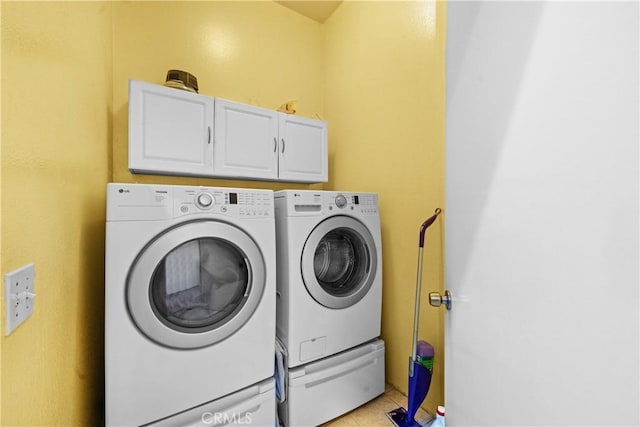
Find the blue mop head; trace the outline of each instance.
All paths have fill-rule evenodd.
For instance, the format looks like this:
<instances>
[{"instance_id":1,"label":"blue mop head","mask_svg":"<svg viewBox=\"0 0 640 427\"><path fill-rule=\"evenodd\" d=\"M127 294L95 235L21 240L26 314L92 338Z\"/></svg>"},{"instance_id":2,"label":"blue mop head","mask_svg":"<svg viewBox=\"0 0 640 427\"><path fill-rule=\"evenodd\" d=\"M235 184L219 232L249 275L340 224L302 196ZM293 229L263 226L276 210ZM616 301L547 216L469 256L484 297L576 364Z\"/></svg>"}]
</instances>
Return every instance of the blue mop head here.
<instances>
[{"instance_id":1,"label":"blue mop head","mask_svg":"<svg viewBox=\"0 0 640 427\"><path fill-rule=\"evenodd\" d=\"M390 411L387 415L392 422L398 427L420 427L424 425L415 419L415 415L418 409L426 397L428 392L431 380L432 372L419 362L411 360L411 375L409 376L408 401L407 411L401 407Z\"/></svg>"}]
</instances>

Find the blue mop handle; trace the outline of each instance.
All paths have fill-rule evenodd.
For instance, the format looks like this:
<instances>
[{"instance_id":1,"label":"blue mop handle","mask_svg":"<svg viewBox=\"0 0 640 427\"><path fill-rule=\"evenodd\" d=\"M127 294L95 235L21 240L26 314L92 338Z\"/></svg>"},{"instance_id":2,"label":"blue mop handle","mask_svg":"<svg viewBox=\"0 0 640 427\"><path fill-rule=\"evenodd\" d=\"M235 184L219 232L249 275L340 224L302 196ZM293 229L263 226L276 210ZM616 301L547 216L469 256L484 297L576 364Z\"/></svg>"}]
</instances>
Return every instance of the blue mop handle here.
<instances>
[{"instance_id":1,"label":"blue mop handle","mask_svg":"<svg viewBox=\"0 0 640 427\"><path fill-rule=\"evenodd\" d=\"M423 255L424 240L427 228L436 220L437 216L441 213L441 209L437 208L433 216L424 221L420 229L418 259L417 281L416 288L415 308L414 313L414 321L413 342L412 355L411 360L416 363L417 349L417 340L419 321L421 286ZM410 362L410 374L413 374L413 364Z\"/></svg>"}]
</instances>

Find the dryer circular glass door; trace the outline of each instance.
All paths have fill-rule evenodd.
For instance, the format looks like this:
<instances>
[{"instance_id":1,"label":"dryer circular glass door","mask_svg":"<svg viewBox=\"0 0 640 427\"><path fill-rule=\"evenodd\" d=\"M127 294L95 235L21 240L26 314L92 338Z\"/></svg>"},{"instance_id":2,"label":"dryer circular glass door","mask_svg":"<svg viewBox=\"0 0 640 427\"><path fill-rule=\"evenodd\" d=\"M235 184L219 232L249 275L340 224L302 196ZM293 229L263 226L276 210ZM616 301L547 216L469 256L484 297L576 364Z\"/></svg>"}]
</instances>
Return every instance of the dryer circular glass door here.
<instances>
[{"instance_id":1,"label":"dryer circular glass door","mask_svg":"<svg viewBox=\"0 0 640 427\"><path fill-rule=\"evenodd\" d=\"M129 272L126 294L128 308L132 318L140 330L152 340L163 345L176 348L198 348L214 344L228 337L242 327L259 305L265 286L265 263L259 248L252 238L238 228L226 223L207 220L181 224L160 234L141 251Z\"/></svg>"},{"instance_id":2,"label":"dryer circular glass door","mask_svg":"<svg viewBox=\"0 0 640 427\"><path fill-rule=\"evenodd\" d=\"M348 307L356 303L366 295L374 280L377 269L377 253L374 240L370 232L360 221L348 216L334 216L323 221L311 232L303 248L301 260L301 269L304 283L308 291L317 302L329 308L339 309Z\"/></svg>"}]
</instances>

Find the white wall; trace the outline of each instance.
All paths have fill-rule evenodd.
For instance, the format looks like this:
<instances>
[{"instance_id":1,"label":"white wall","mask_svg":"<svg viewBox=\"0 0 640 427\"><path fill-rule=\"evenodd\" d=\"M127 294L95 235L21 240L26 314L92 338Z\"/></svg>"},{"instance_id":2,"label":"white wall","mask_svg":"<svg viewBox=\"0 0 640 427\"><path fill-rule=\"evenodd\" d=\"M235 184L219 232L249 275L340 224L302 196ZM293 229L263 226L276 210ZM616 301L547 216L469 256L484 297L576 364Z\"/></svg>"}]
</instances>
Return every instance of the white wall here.
<instances>
[{"instance_id":1,"label":"white wall","mask_svg":"<svg viewBox=\"0 0 640 427\"><path fill-rule=\"evenodd\" d=\"M469 425L640 425L639 362L639 149L639 10L637 2L455 2L447 4L446 284L455 297L453 310L446 315L446 394L448 426Z\"/></svg>"}]
</instances>

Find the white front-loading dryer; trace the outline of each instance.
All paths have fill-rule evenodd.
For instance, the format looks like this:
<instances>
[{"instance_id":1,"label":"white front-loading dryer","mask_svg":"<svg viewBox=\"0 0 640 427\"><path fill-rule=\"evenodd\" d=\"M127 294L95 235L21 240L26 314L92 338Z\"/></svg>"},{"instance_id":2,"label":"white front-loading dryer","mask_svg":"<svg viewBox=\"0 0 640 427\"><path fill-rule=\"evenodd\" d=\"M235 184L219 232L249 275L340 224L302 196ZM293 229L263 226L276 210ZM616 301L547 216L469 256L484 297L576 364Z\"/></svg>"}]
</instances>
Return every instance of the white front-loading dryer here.
<instances>
[{"instance_id":1,"label":"white front-loading dryer","mask_svg":"<svg viewBox=\"0 0 640 427\"><path fill-rule=\"evenodd\" d=\"M106 424L111 426L140 425L151 423L215 400L272 377L275 330L275 229L272 191L243 189L114 183L107 186L107 213L105 267L105 382Z\"/></svg>"},{"instance_id":2,"label":"white front-loading dryer","mask_svg":"<svg viewBox=\"0 0 640 427\"><path fill-rule=\"evenodd\" d=\"M380 221L376 193L366 193L302 190L284 190L275 193L278 280L277 289L277 335L288 350L288 367L296 367L335 354L376 338L380 336L382 289L382 266Z\"/></svg>"}]
</instances>

